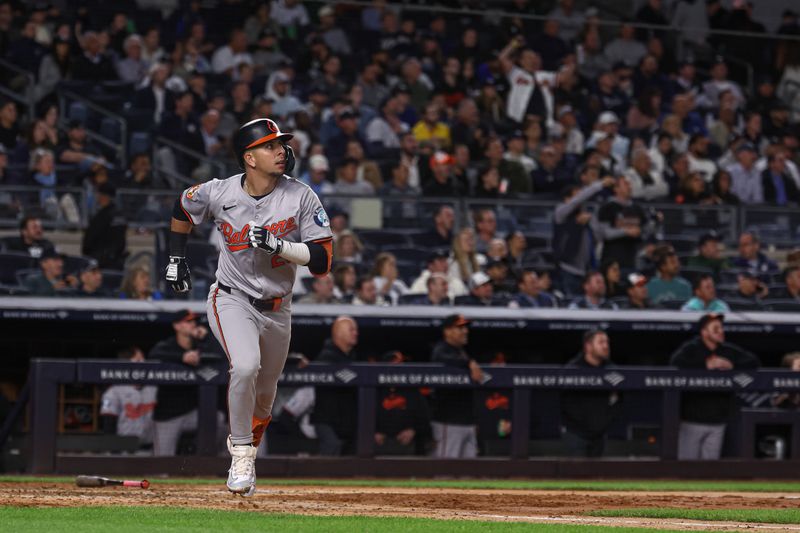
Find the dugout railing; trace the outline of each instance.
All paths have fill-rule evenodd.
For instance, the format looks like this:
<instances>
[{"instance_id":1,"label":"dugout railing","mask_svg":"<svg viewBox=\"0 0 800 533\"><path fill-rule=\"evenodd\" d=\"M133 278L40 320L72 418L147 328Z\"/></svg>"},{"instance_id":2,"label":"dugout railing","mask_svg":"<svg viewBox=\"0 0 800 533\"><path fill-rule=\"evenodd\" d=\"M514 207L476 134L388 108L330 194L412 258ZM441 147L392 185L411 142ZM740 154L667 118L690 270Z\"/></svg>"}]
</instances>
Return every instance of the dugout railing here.
<instances>
[{"instance_id":1,"label":"dugout railing","mask_svg":"<svg viewBox=\"0 0 800 533\"><path fill-rule=\"evenodd\" d=\"M388 365L361 363L342 365L312 364L302 369L288 369L281 375L279 386L358 387L356 454L359 458L373 457L377 390L382 387L478 388L483 387L510 389L513 394L511 459L527 459L530 430L531 396L532 390L573 390L658 391L661 395L661 459L675 459L677 455L680 397L682 392L693 391L745 392L762 391L800 392L800 375L784 370L730 371L683 371L671 368L616 367L611 369L584 369L544 366L519 366L487 367L482 384L473 383L465 370L433 364ZM56 472L56 445L57 398L59 385L71 383L94 384L180 384L197 387L199 398L198 455L215 456L217 395L219 386L226 384L227 373L217 366L205 365L193 369L183 365L153 362L131 363L112 360L71 360L33 359L29 376L31 389L30 422L31 442L29 468L32 473L44 474ZM790 422L793 434L792 459L800 459L799 424ZM740 441L753 441L754 424L750 424L737 434ZM740 444L739 449L749 450L753 448Z\"/></svg>"}]
</instances>

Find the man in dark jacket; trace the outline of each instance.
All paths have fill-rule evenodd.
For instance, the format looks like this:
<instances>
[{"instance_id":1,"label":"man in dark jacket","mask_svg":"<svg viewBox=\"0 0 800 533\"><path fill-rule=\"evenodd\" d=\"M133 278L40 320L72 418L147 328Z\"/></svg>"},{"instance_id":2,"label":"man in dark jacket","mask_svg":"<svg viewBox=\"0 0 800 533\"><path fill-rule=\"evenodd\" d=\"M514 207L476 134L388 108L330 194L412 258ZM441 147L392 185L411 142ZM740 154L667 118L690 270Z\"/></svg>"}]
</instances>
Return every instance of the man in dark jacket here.
<instances>
[{"instance_id":1,"label":"man in dark jacket","mask_svg":"<svg viewBox=\"0 0 800 533\"><path fill-rule=\"evenodd\" d=\"M325 387L316 387L315 394L315 406L310 420L315 426L319 442L319 454L324 455L335 456L351 450L356 432L355 415L357 408L357 389L353 387ZM315 361L332 364L345 365L355 362L357 357L354 349L358 342L358 326L353 318L341 316L334 321L331 331L331 338L326 340Z\"/></svg>"},{"instance_id":2,"label":"man in dark jacket","mask_svg":"<svg viewBox=\"0 0 800 533\"><path fill-rule=\"evenodd\" d=\"M563 440L569 454L573 456L594 457L602 456L606 438L606 432L613 422L618 413L620 396L616 391L600 390L572 390L561 393L561 416L564 429ZM610 346L607 334L599 330L588 330L583 337L583 351L567 363L566 367L581 368L598 368L607 369L615 367L610 361Z\"/></svg>"},{"instance_id":3,"label":"man in dark jacket","mask_svg":"<svg viewBox=\"0 0 800 533\"><path fill-rule=\"evenodd\" d=\"M126 238L127 224L122 214L118 212L114 203L115 189L110 183L103 183L97 187L97 202L100 208L91 219L83 237L82 248L82 254L96 259L100 267L121 270L124 266L124 260L127 255L126 244Z\"/></svg>"},{"instance_id":4,"label":"man in dark jacket","mask_svg":"<svg viewBox=\"0 0 800 533\"><path fill-rule=\"evenodd\" d=\"M720 458L726 424L731 416L732 392L692 392L682 394L681 405L681 421L679 433L678 460L699 459L707 460ZM672 354L670 364L682 369L732 370L758 368L759 362L755 355L731 343L726 343L723 325L723 315L710 313L703 316L698 323L699 335L685 343Z\"/></svg>"},{"instance_id":5,"label":"man in dark jacket","mask_svg":"<svg viewBox=\"0 0 800 533\"><path fill-rule=\"evenodd\" d=\"M197 388L183 385L162 385L158 387L157 401L153 416L155 422L154 441L154 456L168 456L175 455L181 432L196 431L198 426L198 399ZM191 369L196 369L206 360L209 364L220 365L224 360L221 347L208 333L208 329L197 324L197 315L188 310L176 312L171 323L176 334L159 342L150 350L147 359L182 364ZM218 437L223 438L227 435L223 413L219 410L217 414Z\"/></svg>"},{"instance_id":6,"label":"man in dark jacket","mask_svg":"<svg viewBox=\"0 0 800 533\"><path fill-rule=\"evenodd\" d=\"M477 456L477 434L476 425L477 421L473 399L473 389L444 388L436 390L432 427L436 445L434 456L441 458L473 458ZM443 322L443 340L436 344L432 353L431 361L467 370L472 381L482 384L483 372L477 362L468 355L464 348L468 342L468 326L470 322L461 315L449 315Z\"/></svg>"},{"instance_id":7,"label":"man in dark jacket","mask_svg":"<svg viewBox=\"0 0 800 533\"><path fill-rule=\"evenodd\" d=\"M44 238L43 230L41 220L35 216L25 216L21 221L19 225L20 237L10 237L3 240L4 251L26 253L35 258L40 258L44 252L54 251L55 248L52 242Z\"/></svg>"}]
</instances>

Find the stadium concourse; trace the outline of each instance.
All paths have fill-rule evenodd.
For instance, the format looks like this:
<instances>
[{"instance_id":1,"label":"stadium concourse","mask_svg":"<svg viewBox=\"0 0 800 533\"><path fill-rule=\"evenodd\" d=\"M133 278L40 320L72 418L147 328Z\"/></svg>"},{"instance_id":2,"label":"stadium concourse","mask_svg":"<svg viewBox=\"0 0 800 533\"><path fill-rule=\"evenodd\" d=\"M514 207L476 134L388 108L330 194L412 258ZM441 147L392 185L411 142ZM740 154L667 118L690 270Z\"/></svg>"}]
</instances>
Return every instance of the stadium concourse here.
<instances>
[{"instance_id":1,"label":"stadium concourse","mask_svg":"<svg viewBox=\"0 0 800 533\"><path fill-rule=\"evenodd\" d=\"M794 377L772 388L746 391L756 366L800 370L796 341L800 300L800 23L790 1L774 0L770 9L747 1L613 0L373 2L98 0L38 2L0 1L0 312L9 330L0 341L10 375L2 380L0 444L21 446L30 359L122 358L121 370L143 359L171 358L190 367L192 380L224 372L225 360L202 321L203 302L215 280L219 229L208 223L195 226L187 250L195 287L188 296L170 292L163 279L172 206L179 192L195 184L240 173L230 141L241 123L268 116L287 132L298 163L290 176L310 186L323 202L335 237L332 274L317 278L301 267L290 298L297 304L290 362L303 370L315 359L393 364L442 362L469 369L469 381L485 385L495 365L568 364L588 373L612 365L676 365L691 371L736 370L740 379L698 401L704 408L680 415L714 443L706 460L739 453L725 427L749 409L756 456L790 458L794 423L759 429L763 417L790 412L800 405ZM507 455L513 404L508 388L447 391L378 389L375 446L380 454ZM605 390L543 394L528 420L533 455L659 455L661 398ZM122 424L124 412L172 420L198 410L178 391L178 411L137 391L137 408L127 412L120 392L72 383L59 392L58 450L152 452L152 438L139 422ZM357 438L352 387L321 399L310 386L284 389L269 430L275 447L261 453L354 454ZM466 427L463 450L433 450L454 426ZM196 452L188 425L177 453ZM355 333L336 327L340 315L354 316ZM26 467L8 453L5 468ZM114 388L143 384L121 378ZM343 368L335 377L346 384L349 373ZM161 395L176 382L158 383Z\"/></svg>"}]
</instances>

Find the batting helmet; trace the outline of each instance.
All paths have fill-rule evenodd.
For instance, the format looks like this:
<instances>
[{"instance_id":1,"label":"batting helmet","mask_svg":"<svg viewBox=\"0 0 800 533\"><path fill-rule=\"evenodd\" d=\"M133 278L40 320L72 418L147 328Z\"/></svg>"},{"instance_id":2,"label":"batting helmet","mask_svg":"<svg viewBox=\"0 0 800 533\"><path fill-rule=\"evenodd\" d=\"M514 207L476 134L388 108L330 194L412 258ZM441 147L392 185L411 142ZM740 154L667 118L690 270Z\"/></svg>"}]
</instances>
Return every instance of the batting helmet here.
<instances>
[{"instance_id":1,"label":"batting helmet","mask_svg":"<svg viewBox=\"0 0 800 533\"><path fill-rule=\"evenodd\" d=\"M295 162L295 158L292 150L285 142L293 138L293 134L281 132L276 122L267 118L262 118L253 120L241 126L234 136L233 143L238 162L241 168L244 168L243 156L246 151L259 145L277 139L283 145L286 150L286 161L285 172L289 172L293 169Z\"/></svg>"}]
</instances>

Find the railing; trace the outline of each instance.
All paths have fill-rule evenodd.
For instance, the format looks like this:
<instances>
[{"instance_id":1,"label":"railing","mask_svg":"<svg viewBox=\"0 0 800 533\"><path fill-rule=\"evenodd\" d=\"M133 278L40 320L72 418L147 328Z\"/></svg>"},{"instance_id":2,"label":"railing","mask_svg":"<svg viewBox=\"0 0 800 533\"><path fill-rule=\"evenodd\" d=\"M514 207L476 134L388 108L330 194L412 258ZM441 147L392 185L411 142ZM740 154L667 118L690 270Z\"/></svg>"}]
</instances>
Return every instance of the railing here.
<instances>
[{"instance_id":1,"label":"railing","mask_svg":"<svg viewBox=\"0 0 800 533\"><path fill-rule=\"evenodd\" d=\"M87 128L87 136L92 140L114 150L121 168L127 168L127 156L126 141L128 137L127 132L127 121L121 116L94 103L88 99L71 91L63 90L58 90L59 102L59 124L65 128L69 120L68 113L70 102L75 101L79 102L89 110L105 118L111 119L119 125L120 131L120 142L118 143L94 131Z\"/></svg>"},{"instance_id":2,"label":"railing","mask_svg":"<svg viewBox=\"0 0 800 533\"><path fill-rule=\"evenodd\" d=\"M49 188L33 186L12 185L0 186L0 198L6 195L10 196L11 201L20 207L21 212L34 208L41 208L47 216L43 217L43 221L47 227L53 227L59 229L73 229L85 227L88 223L88 198L86 189L82 187L57 187ZM79 223L72 222L63 214L64 204L61 200L66 195L71 195L75 206L78 210ZM0 217L0 227L12 227L17 228L19 223L19 217ZM43 204L41 195L51 196L58 199L54 203ZM59 167L55 167L57 173Z\"/></svg>"},{"instance_id":3,"label":"railing","mask_svg":"<svg viewBox=\"0 0 800 533\"><path fill-rule=\"evenodd\" d=\"M170 190L149 190L121 188L117 190L116 201L118 207L124 214L128 222L143 228L151 228L168 227L174 202L177 197L177 192Z\"/></svg>"},{"instance_id":4,"label":"railing","mask_svg":"<svg viewBox=\"0 0 800 533\"><path fill-rule=\"evenodd\" d=\"M224 162L207 157L205 154L195 151L164 137L156 137L154 144L154 171L159 178L166 178L167 182L178 188L194 184L198 181L206 181L214 177L221 178L228 177L228 168ZM197 180L180 172L178 168L173 169L163 164L162 159L158 154L162 148L169 148L177 158L183 157L188 159L193 162L192 171L196 170L198 166L206 164L211 173L204 180Z\"/></svg>"},{"instance_id":5,"label":"railing","mask_svg":"<svg viewBox=\"0 0 800 533\"><path fill-rule=\"evenodd\" d=\"M434 364L384 365L375 364L329 365L313 363L304 369L285 370L279 379L279 386L354 387L358 388L356 417L357 423L356 452L359 457L373 457L378 387L419 387L511 390L511 458L518 459L528 458L532 398L532 392L575 390L646 391L661 393L661 459L676 459L681 392L704 391L736 393L756 391L800 391L800 381L792 371L690 371L671 368L617 367L610 369L591 369L537 366L486 367L482 384L472 383L466 370ZM35 359L31 362L31 472L41 474L54 472L56 449L57 394L59 383L185 385L198 387L198 450L200 455L215 456L217 389L227 383L227 373L209 365L193 368L183 365L152 362L132 363L109 360L61 360ZM749 449L743 442L755 437L751 424L748 430L739 433L740 450ZM793 442L792 458L800 459L800 448ZM792 424L796 434L799 426L796 419Z\"/></svg>"},{"instance_id":6,"label":"railing","mask_svg":"<svg viewBox=\"0 0 800 533\"><path fill-rule=\"evenodd\" d=\"M0 93L25 106L28 119L31 121L35 118L35 97L34 90L36 82L34 74L4 59L0 58L0 67L12 72L8 79L4 79L2 84L0 84ZM16 78L23 78L25 81L23 92L16 92L10 88L15 83L11 83Z\"/></svg>"}]
</instances>

